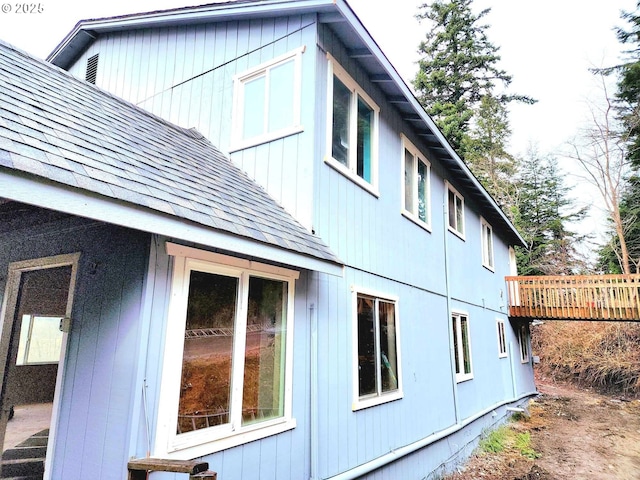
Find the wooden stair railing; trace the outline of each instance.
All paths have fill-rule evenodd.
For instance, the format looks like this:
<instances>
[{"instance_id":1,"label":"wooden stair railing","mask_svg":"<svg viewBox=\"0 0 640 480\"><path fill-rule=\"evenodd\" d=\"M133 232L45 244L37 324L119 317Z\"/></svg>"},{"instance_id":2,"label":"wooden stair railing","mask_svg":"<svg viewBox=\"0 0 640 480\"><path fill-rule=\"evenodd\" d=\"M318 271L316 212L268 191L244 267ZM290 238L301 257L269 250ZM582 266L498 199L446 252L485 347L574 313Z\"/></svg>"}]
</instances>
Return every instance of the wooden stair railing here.
<instances>
[{"instance_id":1,"label":"wooden stair railing","mask_svg":"<svg viewBox=\"0 0 640 480\"><path fill-rule=\"evenodd\" d=\"M167 472L184 473L189 474L189 480L217 480L217 473L208 470L209 466L207 462L203 462L194 460L172 460L156 458L140 458L138 459L133 459L128 462L128 480L146 480L148 472Z\"/></svg>"}]
</instances>

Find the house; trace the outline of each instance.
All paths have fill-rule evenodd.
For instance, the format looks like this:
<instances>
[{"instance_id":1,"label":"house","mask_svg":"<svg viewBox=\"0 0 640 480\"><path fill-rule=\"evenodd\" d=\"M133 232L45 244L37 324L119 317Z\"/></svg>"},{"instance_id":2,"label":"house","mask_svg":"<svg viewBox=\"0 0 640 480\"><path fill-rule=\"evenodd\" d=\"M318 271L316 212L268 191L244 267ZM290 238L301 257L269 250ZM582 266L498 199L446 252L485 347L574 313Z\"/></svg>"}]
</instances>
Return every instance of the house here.
<instances>
[{"instance_id":1,"label":"house","mask_svg":"<svg viewBox=\"0 0 640 480\"><path fill-rule=\"evenodd\" d=\"M483 431L496 425L535 394L527 324L508 319L504 277L515 272L513 249L523 239L440 133L345 1L341 0L261 0L223 3L79 22L44 64L7 45L0 46L0 289L3 293L0 362L5 375L3 406L53 401L44 478L124 478L131 458L203 459L220 479L424 478L452 468L468 455ZM13 378L39 385L36 369L58 365L45 399L22 398L29 389ZM30 353L38 331L46 353ZM181 478L180 474L153 472L151 479ZM0 436L14 422L0 417Z\"/></svg>"}]
</instances>

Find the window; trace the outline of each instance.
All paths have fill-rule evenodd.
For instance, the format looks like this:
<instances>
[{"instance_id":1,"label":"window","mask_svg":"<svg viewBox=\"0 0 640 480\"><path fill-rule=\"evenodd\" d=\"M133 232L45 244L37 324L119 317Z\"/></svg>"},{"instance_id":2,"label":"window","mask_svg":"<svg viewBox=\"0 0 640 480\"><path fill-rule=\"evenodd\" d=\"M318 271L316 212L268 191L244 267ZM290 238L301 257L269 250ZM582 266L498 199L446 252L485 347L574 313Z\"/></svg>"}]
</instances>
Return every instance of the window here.
<instances>
[{"instance_id":1,"label":"window","mask_svg":"<svg viewBox=\"0 0 640 480\"><path fill-rule=\"evenodd\" d=\"M302 48L251 69L235 77L233 125L233 143L234 149L249 147L302 131L300 124L300 69Z\"/></svg>"},{"instance_id":2,"label":"window","mask_svg":"<svg viewBox=\"0 0 640 480\"><path fill-rule=\"evenodd\" d=\"M403 206L403 213L410 218L429 228L430 224L430 165L412 144L403 135L402 139L403 149L404 177L403 190L404 201Z\"/></svg>"},{"instance_id":3,"label":"window","mask_svg":"<svg viewBox=\"0 0 640 480\"><path fill-rule=\"evenodd\" d=\"M356 378L354 410L401 398L399 339L396 300L382 297L371 292L354 292L355 307L355 341L354 350L357 354L356 366Z\"/></svg>"},{"instance_id":4,"label":"window","mask_svg":"<svg viewBox=\"0 0 640 480\"><path fill-rule=\"evenodd\" d=\"M186 458L192 458L294 428L295 423L291 418L291 385L293 288L297 272L169 244L167 250L176 257L165 352L162 393L168 400L160 406L159 421L165 428L158 436L158 455L182 450Z\"/></svg>"},{"instance_id":5,"label":"window","mask_svg":"<svg viewBox=\"0 0 640 480\"><path fill-rule=\"evenodd\" d=\"M492 228L485 220L481 218L481 237L482 259L483 266L494 272L494 256L493 239Z\"/></svg>"},{"instance_id":6,"label":"window","mask_svg":"<svg viewBox=\"0 0 640 480\"><path fill-rule=\"evenodd\" d=\"M519 328L519 332L518 336L520 349L521 361L523 363L527 363L529 360L529 346L527 328L527 324L521 324Z\"/></svg>"},{"instance_id":7,"label":"window","mask_svg":"<svg viewBox=\"0 0 640 480\"><path fill-rule=\"evenodd\" d=\"M507 357L507 350L505 330L505 322L502 320L497 320L497 326L498 348L499 358Z\"/></svg>"},{"instance_id":8,"label":"window","mask_svg":"<svg viewBox=\"0 0 640 480\"><path fill-rule=\"evenodd\" d=\"M343 69L329 55L328 112L328 148L327 163L368 190L377 195L377 127L379 108L375 104Z\"/></svg>"},{"instance_id":9,"label":"window","mask_svg":"<svg viewBox=\"0 0 640 480\"><path fill-rule=\"evenodd\" d=\"M454 354L456 378L458 382L464 381L473 378L472 369L470 338L468 316L460 313L454 313L452 316L452 324L454 348Z\"/></svg>"},{"instance_id":10,"label":"window","mask_svg":"<svg viewBox=\"0 0 640 480\"><path fill-rule=\"evenodd\" d=\"M58 316L23 315L21 321L20 333L16 365L54 364L59 362L63 337L63 333L60 328L62 317Z\"/></svg>"},{"instance_id":11,"label":"window","mask_svg":"<svg viewBox=\"0 0 640 480\"><path fill-rule=\"evenodd\" d=\"M448 190L448 214L449 230L455 233L462 238L464 238L464 201L461 195L449 184L447 184Z\"/></svg>"}]
</instances>

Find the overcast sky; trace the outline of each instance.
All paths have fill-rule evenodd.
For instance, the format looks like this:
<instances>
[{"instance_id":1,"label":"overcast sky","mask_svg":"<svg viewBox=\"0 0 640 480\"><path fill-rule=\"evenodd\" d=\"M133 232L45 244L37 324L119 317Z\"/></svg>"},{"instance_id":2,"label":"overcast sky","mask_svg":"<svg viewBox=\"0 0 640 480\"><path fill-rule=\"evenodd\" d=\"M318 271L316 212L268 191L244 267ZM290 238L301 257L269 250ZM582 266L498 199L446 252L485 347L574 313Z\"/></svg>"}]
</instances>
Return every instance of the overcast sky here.
<instances>
[{"instance_id":1,"label":"overcast sky","mask_svg":"<svg viewBox=\"0 0 640 480\"><path fill-rule=\"evenodd\" d=\"M484 20L491 26L487 31L490 41L500 48L501 67L514 77L510 91L539 99L535 106L512 106L511 118L513 134L512 147L517 152L523 152L531 142L538 144L543 151L553 151L573 135L586 116L585 99L594 96L594 78L588 71L589 67L610 65L618 62L620 47L613 31L615 25L625 25L620 19L620 10L634 11L635 0L475 0L476 9L492 8ZM46 57L79 20L204 3L208 2L193 0L113 0L101 2L79 2L67 0L46 0L34 5L40 6L41 13L18 13L16 4L0 0L0 38L41 58ZM349 0L351 6L408 84L416 73L417 47L427 28L414 18L421 0Z\"/></svg>"}]
</instances>

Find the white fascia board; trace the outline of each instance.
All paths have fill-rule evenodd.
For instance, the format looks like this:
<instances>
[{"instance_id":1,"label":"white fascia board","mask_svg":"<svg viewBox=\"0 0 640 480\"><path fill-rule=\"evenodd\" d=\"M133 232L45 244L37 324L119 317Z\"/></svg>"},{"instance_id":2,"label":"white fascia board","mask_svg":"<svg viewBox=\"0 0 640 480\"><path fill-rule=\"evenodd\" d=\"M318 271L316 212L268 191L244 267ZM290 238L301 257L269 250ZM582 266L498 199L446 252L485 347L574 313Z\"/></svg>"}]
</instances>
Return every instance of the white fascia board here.
<instances>
[{"instance_id":1,"label":"white fascia board","mask_svg":"<svg viewBox=\"0 0 640 480\"><path fill-rule=\"evenodd\" d=\"M0 171L0 197L39 207L137 230L163 235L169 238L177 239L295 267L325 273L336 276L343 276L343 269L342 265L273 246L212 228L143 207L74 188L14 172Z\"/></svg>"}]
</instances>

